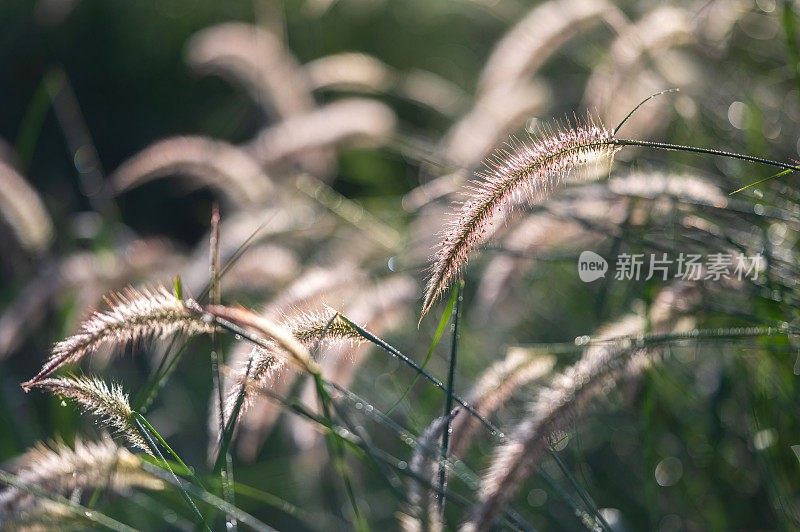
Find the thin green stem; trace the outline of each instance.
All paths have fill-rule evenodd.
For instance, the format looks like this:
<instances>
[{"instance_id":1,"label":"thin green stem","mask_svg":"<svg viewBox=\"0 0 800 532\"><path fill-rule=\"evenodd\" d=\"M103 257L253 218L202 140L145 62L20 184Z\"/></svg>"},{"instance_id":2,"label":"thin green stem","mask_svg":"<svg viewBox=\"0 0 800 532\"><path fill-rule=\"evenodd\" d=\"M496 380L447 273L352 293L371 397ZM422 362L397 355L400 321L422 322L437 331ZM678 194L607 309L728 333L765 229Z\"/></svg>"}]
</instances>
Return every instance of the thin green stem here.
<instances>
[{"instance_id":1,"label":"thin green stem","mask_svg":"<svg viewBox=\"0 0 800 532\"><path fill-rule=\"evenodd\" d=\"M444 311L422 363L421 368L425 369L429 362L444 333L447 324L451 316L456 300L457 292L453 291L446 307ZM399 405L416 384L422 375L418 373L397 401L385 412L389 414Z\"/></svg>"},{"instance_id":2,"label":"thin green stem","mask_svg":"<svg viewBox=\"0 0 800 532\"><path fill-rule=\"evenodd\" d=\"M179 479L159 448L158 444L153 439L150 431L163 442L163 440L160 436L144 418L144 417L135 412L133 414L133 421L136 427L151 449L156 455L172 476L178 487L181 494L191 509L197 520L197 524L202 526L209 532L211 532L209 527L205 524L203 516L194 502L191 497L183 487ZM185 465L176 454L172 453L175 458L182 467L186 467ZM171 451L164 441L165 448Z\"/></svg>"},{"instance_id":3,"label":"thin green stem","mask_svg":"<svg viewBox=\"0 0 800 532\"><path fill-rule=\"evenodd\" d=\"M352 510L355 528L359 531L368 531L369 527L360 512L347 467L346 459L341 442L336 436L330 433L326 433L326 439L328 442L334 467L341 476L350 505ZM323 417L333 426L330 408L332 401L330 396L325 389L324 382L319 374L314 374L313 377L317 394L320 401L323 413Z\"/></svg>"},{"instance_id":4,"label":"thin green stem","mask_svg":"<svg viewBox=\"0 0 800 532\"><path fill-rule=\"evenodd\" d=\"M609 140L609 144L619 146L635 146L646 147L671 151L680 151L712 155L762 164L792 171L800 171L800 167L790 164L759 157L716 149L649 141L636 140L632 139L618 139L614 138Z\"/></svg>"},{"instance_id":5,"label":"thin green stem","mask_svg":"<svg viewBox=\"0 0 800 532\"><path fill-rule=\"evenodd\" d=\"M455 374L457 359L459 328L463 298L464 280L459 280L454 291L456 299L452 312L452 337L448 368L447 392L444 411L445 423L442 438L438 476L440 491L444 492L447 485L447 471L445 465L449 449L451 419L450 415L453 409L453 402ZM445 501L441 497L436 501L440 515L444 520Z\"/></svg>"},{"instance_id":6,"label":"thin green stem","mask_svg":"<svg viewBox=\"0 0 800 532\"><path fill-rule=\"evenodd\" d=\"M394 347L362 327L359 326L344 315L340 316L364 338L387 352L415 370L420 375L430 382L439 389L446 392L447 388L444 383L422 368L414 361ZM494 437L502 439L501 431L494 425L484 417L472 406L457 394L453 394L453 399L463 407L486 427Z\"/></svg>"}]
</instances>

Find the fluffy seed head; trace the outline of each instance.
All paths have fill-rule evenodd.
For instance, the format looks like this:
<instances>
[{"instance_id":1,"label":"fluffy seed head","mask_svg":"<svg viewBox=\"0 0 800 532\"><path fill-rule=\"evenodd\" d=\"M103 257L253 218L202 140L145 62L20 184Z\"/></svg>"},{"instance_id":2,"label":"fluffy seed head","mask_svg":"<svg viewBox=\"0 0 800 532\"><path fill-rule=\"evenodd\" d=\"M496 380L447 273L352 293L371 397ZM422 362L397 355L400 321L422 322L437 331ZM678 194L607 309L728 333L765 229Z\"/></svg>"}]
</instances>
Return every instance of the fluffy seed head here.
<instances>
[{"instance_id":1,"label":"fluffy seed head","mask_svg":"<svg viewBox=\"0 0 800 532\"><path fill-rule=\"evenodd\" d=\"M107 346L117 346L151 337L162 338L178 333L193 335L210 332L213 328L194 313L188 312L184 303L163 286L151 289L146 288L140 290L129 288L120 293L113 293L105 299L111 308L107 311L94 313L82 324L78 333L53 345L51 356L37 375L22 385L26 389L52 373L65 364L79 361L87 354Z\"/></svg>"},{"instance_id":2,"label":"fluffy seed head","mask_svg":"<svg viewBox=\"0 0 800 532\"><path fill-rule=\"evenodd\" d=\"M363 339L348 321L344 319L340 313L331 307L325 306L319 311L302 312L284 324L294 337L304 345L310 348L323 343L330 343L342 341L347 341L354 344L363 343Z\"/></svg>"},{"instance_id":3,"label":"fluffy seed head","mask_svg":"<svg viewBox=\"0 0 800 532\"><path fill-rule=\"evenodd\" d=\"M540 460L550 444L549 435L566 427L572 415L578 415L605 394L609 386L617 386L621 381L639 376L655 361L660 359L661 349L636 345L632 339L642 336L647 320L636 314L625 316L601 329L598 334L605 341L589 346L579 361L553 377L548 386L540 391L529 406L529 413L523 422L516 426L506 442L498 448L490 466L481 481L477 502L471 507L469 519L462 527L462 531L482 530L488 528L499 511L508 501L519 484ZM695 304L697 295L691 287L682 284L665 287L655 299L648 317L653 331L661 333L680 329L685 326L681 316L688 306Z\"/></svg>"},{"instance_id":4,"label":"fluffy seed head","mask_svg":"<svg viewBox=\"0 0 800 532\"><path fill-rule=\"evenodd\" d=\"M270 128L263 130L246 148L255 159L266 165L276 165L310 150L338 145L355 143L382 144L392 133L396 125L395 113L387 106L375 100L364 98L347 98L326 105L306 114L290 118Z\"/></svg>"},{"instance_id":5,"label":"fluffy seed head","mask_svg":"<svg viewBox=\"0 0 800 532\"><path fill-rule=\"evenodd\" d=\"M84 411L99 417L104 423L123 436L133 446L149 452L149 447L134 426L132 420L132 410L127 396L119 385L115 384L109 386L101 380L93 377L82 376L39 380L34 386L47 391L57 396L75 401Z\"/></svg>"},{"instance_id":6,"label":"fluffy seed head","mask_svg":"<svg viewBox=\"0 0 800 532\"><path fill-rule=\"evenodd\" d=\"M469 393L467 400L483 418L487 418L505 404L515 391L534 380L541 378L552 370L556 361L553 356L537 353L528 352L518 348L510 348L506 358L493 364L482 374ZM450 444L451 453L460 457L467 449L475 432L479 427L479 421L474 416L462 416L453 422Z\"/></svg>"},{"instance_id":7,"label":"fluffy seed head","mask_svg":"<svg viewBox=\"0 0 800 532\"><path fill-rule=\"evenodd\" d=\"M243 205L255 205L262 202L272 190L272 182L253 158L242 149L226 142L200 136L181 136L166 139L155 142L122 164L110 178L114 190L121 192L141 185L149 181L177 174L186 176L201 185L207 185L224 194L236 203Z\"/></svg>"},{"instance_id":8,"label":"fluffy seed head","mask_svg":"<svg viewBox=\"0 0 800 532\"><path fill-rule=\"evenodd\" d=\"M506 214L516 201L525 198L532 202L540 199L549 193L566 177L576 170L589 164L611 160L619 147L613 144L611 133L590 118L583 125L554 132L546 128L539 138L531 138L529 143L521 144L512 138L509 146L513 151L499 150L486 165L487 170L482 173L480 182L470 187L467 199L455 213L442 235L443 239L434 256L422 310L423 317L453 280L457 277L473 249L485 240L487 233L497 217Z\"/></svg>"},{"instance_id":9,"label":"fluffy seed head","mask_svg":"<svg viewBox=\"0 0 800 532\"><path fill-rule=\"evenodd\" d=\"M34 252L43 251L49 244L54 233L52 221L40 197L21 175L8 163L0 160L0 215L12 229L24 249Z\"/></svg>"},{"instance_id":10,"label":"fluffy seed head","mask_svg":"<svg viewBox=\"0 0 800 532\"><path fill-rule=\"evenodd\" d=\"M117 445L109 438L94 442L89 442L78 439L73 449L60 441L49 445L40 442L22 457L16 475L18 480L26 485L39 487L51 492L68 495L77 489L103 487L119 493L135 487L156 490L166 487L163 481L142 469L142 460L124 448ZM25 491L11 487L0 493L0 515L4 510L13 508L17 510L34 502L33 497Z\"/></svg>"}]
</instances>

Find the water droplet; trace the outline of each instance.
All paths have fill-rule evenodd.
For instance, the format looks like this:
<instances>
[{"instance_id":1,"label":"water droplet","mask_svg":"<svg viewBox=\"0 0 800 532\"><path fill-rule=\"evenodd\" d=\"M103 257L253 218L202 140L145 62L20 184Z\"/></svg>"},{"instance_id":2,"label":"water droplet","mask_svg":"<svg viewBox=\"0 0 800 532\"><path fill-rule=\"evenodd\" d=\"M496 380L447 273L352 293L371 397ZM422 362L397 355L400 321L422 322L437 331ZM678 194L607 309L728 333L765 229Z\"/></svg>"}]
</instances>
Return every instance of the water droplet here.
<instances>
[{"instance_id":1,"label":"water droplet","mask_svg":"<svg viewBox=\"0 0 800 532\"><path fill-rule=\"evenodd\" d=\"M674 485L681 479L683 472L683 468L681 460L676 457L668 457L660 461L655 470L654 474L657 482L660 486L666 487Z\"/></svg>"}]
</instances>

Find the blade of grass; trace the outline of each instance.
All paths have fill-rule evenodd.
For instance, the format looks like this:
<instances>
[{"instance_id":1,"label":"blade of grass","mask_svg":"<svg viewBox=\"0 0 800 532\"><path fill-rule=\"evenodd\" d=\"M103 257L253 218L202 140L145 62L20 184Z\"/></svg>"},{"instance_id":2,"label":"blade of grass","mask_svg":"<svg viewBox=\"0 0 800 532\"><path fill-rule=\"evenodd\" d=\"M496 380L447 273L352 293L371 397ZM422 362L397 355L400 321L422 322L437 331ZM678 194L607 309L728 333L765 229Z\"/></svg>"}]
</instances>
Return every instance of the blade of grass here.
<instances>
[{"instance_id":1,"label":"blade of grass","mask_svg":"<svg viewBox=\"0 0 800 532\"><path fill-rule=\"evenodd\" d=\"M150 448L156 455L164 466L175 480L174 484L178 487L182 496L189 506L196 519L197 524L203 526L204 529L210 532L210 528L205 524L204 519L198 508L187 491L182 484L171 466L152 437L150 432L146 426L152 429L153 434L160 438L158 434L140 414L133 412L133 421L137 429L145 440ZM173 455L182 466L186 465L173 452ZM169 446L166 446L170 451Z\"/></svg>"},{"instance_id":2,"label":"blade of grass","mask_svg":"<svg viewBox=\"0 0 800 532\"><path fill-rule=\"evenodd\" d=\"M233 486L234 491L239 495L259 502L281 511L290 516L300 521L307 527L312 530L324 530L319 524L319 518L312 515L303 509L275 495L251 486L236 482Z\"/></svg>"},{"instance_id":3,"label":"blade of grass","mask_svg":"<svg viewBox=\"0 0 800 532\"><path fill-rule=\"evenodd\" d=\"M216 507L219 511L233 515L235 515L238 521L257 531L264 532L275 532L275 529L267 525L248 513L228 503L222 499L193 483L181 479L174 475L169 475L164 469L146 462L143 467L146 471L157 476L163 480L172 484L181 490L212 506Z\"/></svg>"},{"instance_id":4,"label":"blade of grass","mask_svg":"<svg viewBox=\"0 0 800 532\"><path fill-rule=\"evenodd\" d=\"M431 343L420 367L425 369L429 362L444 333L446 326L450 319L454 307L456 303L457 292L453 291L449 300L441 317L433 338ZM405 398L417 383L421 375L417 374L409 385L401 395L399 399L386 411L387 415L391 413Z\"/></svg>"},{"instance_id":5,"label":"blade of grass","mask_svg":"<svg viewBox=\"0 0 800 532\"><path fill-rule=\"evenodd\" d=\"M740 188L733 191L729 193L729 196L739 193L750 188L771 180L793 173L793 170L784 170L782 171L762 179L758 180Z\"/></svg>"},{"instance_id":6,"label":"blade of grass","mask_svg":"<svg viewBox=\"0 0 800 532\"><path fill-rule=\"evenodd\" d=\"M369 527L360 512L348 470L343 448L340 440L330 433L326 433L326 439L328 442L334 467L342 479L349 502L352 510L355 529L359 531L368 531ZM313 377L317 395L322 407L323 417L333 426L330 409L332 400L325 387L322 378L319 374L314 374Z\"/></svg>"},{"instance_id":7,"label":"blade of grass","mask_svg":"<svg viewBox=\"0 0 800 532\"><path fill-rule=\"evenodd\" d=\"M327 432L340 439L343 445L361 459L369 454L364 449L365 443L355 434L344 427L338 426L308 410L304 405L281 396L266 388L260 388L258 392L269 399L279 403L293 413L309 421L317 424ZM429 479L423 478L408 470L407 462L396 457L377 447L372 447L370 451L374 457L392 467L401 475L406 476L424 484L428 488L438 492L438 487ZM523 519L510 509L506 508L504 512L504 523L513 529L534 530ZM465 507L471 504L466 498L448 489L443 495L460 506ZM346 395L350 395L359 402L363 404L369 404L368 402L342 387L327 381L325 384ZM474 474L464 481L474 488L477 478ZM432 454L437 453L437 449L427 449Z\"/></svg>"},{"instance_id":8,"label":"blade of grass","mask_svg":"<svg viewBox=\"0 0 800 532\"><path fill-rule=\"evenodd\" d=\"M178 341L177 337L171 339L160 362L156 370L137 394L133 402L133 408L143 414L146 414L149 408L159 391L161 390L177 367L188 346L187 342L170 358L171 353Z\"/></svg>"},{"instance_id":9,"label":"blade of grass","mask_svg":"<svg viewBox=\"0 0 800 532\"><path fill-rule=\"evenodd\" d=\"M429 372L422 368L415 362L396 348L355 323L344 315L340 315L360 336L374 344L409 366L420 375L430 382L437 388L445 392L447 391L445 384L435 377ZM473 407L457 394L453 394L453 398L457 402L484 425L494 437L502 439L502 432L495 426L478 412Z\"/></svg>"},{"instance_id":10,"label":"blade of grass","mask_svg":"<svg viewBox=\"0 0 800 532\"><path fill-rule=\"evenodd\" d=\"M443 461L447 459L449 449L450 427L452 418L453 404L454 385L458 346L459 328L463 298L464 281L460 280L455 286L453 292L455 296L455 304L452 310L452 336L450 353L448 365L448 374L446 398L444 410L445 426L442 435L438 476L440 491L444 492L447 485L447 472ZM444 519L445 502L443 498L439 498L436 503L443 523Z\"/></svg>"},{"instance_id":11,"label":"blade of grass","mask_svg":"<svg viewBox=\"0 0 800 532\"><path fill-rule=\"evenodd\" d=\"M47 113L50 107L50 97L48 91L48 86L49 80L46 74L38 85L31 99L21 123L15 144L15 150L22 166L22 168L27 170L31 162L36 144L41 132L41 128Z\"/></svg>"}]
</instances>

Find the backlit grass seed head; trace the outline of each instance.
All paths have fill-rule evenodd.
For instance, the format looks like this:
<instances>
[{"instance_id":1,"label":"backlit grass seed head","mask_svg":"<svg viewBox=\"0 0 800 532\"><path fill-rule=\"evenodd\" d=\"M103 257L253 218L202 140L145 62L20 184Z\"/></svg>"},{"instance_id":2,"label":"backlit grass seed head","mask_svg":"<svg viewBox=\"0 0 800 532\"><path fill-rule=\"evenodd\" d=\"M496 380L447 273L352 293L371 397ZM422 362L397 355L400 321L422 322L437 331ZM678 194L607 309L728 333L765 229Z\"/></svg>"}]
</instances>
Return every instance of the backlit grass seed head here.
<instances>
[{"instance_id":1,"label":"backlit grass seed head","mask_svg":"<svg viewBox=\"0 0 800 532\"><path fill-rule=\"evenodd\" d=\"M530 352L517 348L510 348L506 358L493 364L483 372L470 391L467 400L480 415L487 418L505 405L515 391L530 383L547 375L555 365L556 359L552 356L534 352ZM479 421L473 416L461 416L453 422L450 443L450 452L459 457L467 450L475 433L480 428Z\"/></svg>"},{"instance_id":2,"label":"backlit grass seed head","mask_svg":"<svg viewBox=\"0 0 800 532\"><path fill-rule=\"evenodd\" d=\"M522 144L513 139L508 147L514 151L500 150L488 162L479 182L469 187L467 199L455 213L442 235L443 239L435 253L427 286L422 311L423 317L461 271L473 249L483 242L496 219L505 216L515 203L524 198L532 202L543 198L575 170L588 165L611 160L620 147L614 145L611 133L590 118L584 124L554 132L546 128L538 138L531 137L529 144Z\"/></svg>"},{"instance_id":3,"label":"backlit grass seed head","mask_svg":"<svg viewBox=\"0 0 800 532\"><path fill-rule=\"evenodd\" d=\"M272 182L259 165L246 151L223 141L200 136L182 136L162 140L152 144L122 164L110 178L115 190L121 192L141 185L149 181L177 174L185 176L200 184L212 187L237 203L243 205L255 205L261 203L272 190Z\"/></svg>"},{"instance_id":4,"label":"backlit grass seed head","mask_svg":"<svg viewBox=\"0 0 800 532\"><path fill-rule=\"evenodd\" d=\"M311 150L346 144L355 144L382 145L395 130L397 119L392 109L377 100L353 97L333 102L306 114L290 118L261 132L245 149L256 159L265 165L276 165Z\"/></svg>"},{"instance_id":5,"label":"backlit grass seed head","mask_svg":"<svg viewBox=\"0 0 800 532\"><path fill-rule=\"evenodd\" d=\"M101 380L93 377L82 376L39 380L34 386L60 397L69 399L77 403L82 410L100 418L104 424L123 436L133 446L149 452L148 446L133 424L132 418L133 412L130 406L127 394L124 393L120 385L116 384L109 386Z\"/></svg>"},{"instance_id":6,"label":"backlit grass seed head","mask_svg":"<svg viewBox=\"0 0 800 532\"><path fill-rule=\"evenodd\" d=\"M486 529L509 500L520 484L540 461L550 444L550 435L566 428L572 419L594 405L622 382L639 376L656 361L660 360L663 349L651 346L636 346L634 340L642 336L648 323L656 334L679 330L688 325L681 319L683 312L697 304L699 295L691 285L677 284L664 288L656 297L647 317L634 314L624 316L600 329L597 335L600 341L587 348L580 360L553 377L547 387L543 388L529 405L529 412L525 419L514 428L505 443L499 446L489 467L482 479L477 501L470 510L468 520L461 528L462 532Z\"/></svg>"},{"instance_id":7,"label":"backlit grass seed head","mask_svg":"<svg viewBox=\"0 0 800 532\"><path fill-rule=\"evenodd\" d=\"M314 109L314 102L305 74L299 64L277 35L259 26L242 23L223 23L202 30L193 36L186 47L186 58L191 67L202 73L219 75L232 83L241 85L248 90L253 100L273 116L280 118L306 113Z\"/></svg>"},{"instance_id":8,"label":"backlit grass seed head","mask_svg":"<svg viewBox=\"0 0 800 532\"><path fill-rule=\"evenodd\" d=\"M129 288L122 292L112 294L105 299L111 308L106 311L93 313L81 326L79 332L53 345L51 356L37 375L21 386L26 389L52 373L65 364L78 361L88 354L102 348L119 346L132 342L148 338L164 338L177 333L193 335L209 332L214 328L195 314L188 312L184 303L163 286L153 288L137 289Z\"/></svg>"},{"instance_id":9,"label":"backlit grass seed head","mask_svg":"<svg viewBox=\"0 0 800 532\"><path fill-rule=\"evenodd\" d=\"M330 307L326 306L321 310L301 313L292 318L284 324L296 339L309 348L326 344L342 341L359 344L365 340L352 325L337 311Z\"/></svg>"},{"instance_id":10,"label":"backlit grass seed head","mask_svg":"<svg viewBox=\"0 0 800 532\"><path fill-rule=\"evenodd\" d=\"M224 417L226 421L232 416L241 395L243 401L240 407L239 416L243 415L252 406L259 387L266 385L272 375L284 366L283 358L276 352L279 348L270 341L264 340L265 345L271 345L270 349L259 346L252 346L248 359L241 361L226 381L227 387L224 409ZM213 426L210 419L209 428L214 435L218 438L218 426Z\"/></svg>"},{"instance_id":11,"label":"backlit grass seed head","mask_svg":"<svg viewBox=\"0 0 800 532\"><path fill-rule=\"evenodd\" d=\"M20 463L16 473L17 479L28 486L36 486L51 492L68 495L75 490L95 488L105 488L121 494L132 488L141 488L155 490L163 489L166 485L163 481L142 469L142 459L107 438L99 441L84 441L78 438L73 448L59 442L48 445L41 442L21 457ZM26 492L17 488L12 487L0 492L0 512L11 507L18 509L34 502L34 498Z\"/></svg>"},{"instance_id":12,"label":"backlit grass seed head","mask_svg":"<svg viewBox=\"0 0 800 532\"><path fill-rule=\"evenodd\" d=\"M304 65L304 69L313 89L339 90L355 92L378 93L386 92L395 82L393 70L374 56L353 52L330 55L316 59Z\"/></svg>"},{"instance_id":13,"label":"backlit grass seed head","mask_svg":"<svg viewBox=\"0 0 800 532\"><path fill-rule=\"evenodd\" d=\"M564 45L572 39L584 33L590 27L604 21L617 28L624 26L626 20L624 14L611 3L604 0L551 0L535 6L512 28L498 42L487 61L478 84L479 93L504 85L512 85L524 79L533 77L538 69L542 66Z\"/></svg>"},{"instance_id":14,"label":"backlit grass seed head","mask_svg":"<svg viewBox=\"0 0 800 532\"><path fill-rule=\"evenodd\" d=\"M243 413L252 405L252 397L259 386L264 386L272 374L281 367L286 360L287 354L273 339L263 339L261 345L252 347L248 359L241 361L232 375L230 382L236 385L228 387L225 413L227 418L231 415L238 399L240 391L244 387L244 402L239 413ZM306 349L311 349L332 343L343 341L358 344L364 341L357 330L333 308L325 306L322 310L301 312L297 313L280 325Z\"/></svg>"},{"instance_id":15,"label":"backlit grass seed head","mask_svg":"<svg viewBox=\"0 0 800 532\"><path fill-rule=\"evenodd\" d=\"M28 183L23 176L8 163L0 160L0 215L13 231L22 247L31 252L40 252L45 250L52 239L54 231L52 221L43 202L37 193Z\"/></svg>"}]
</instances>

